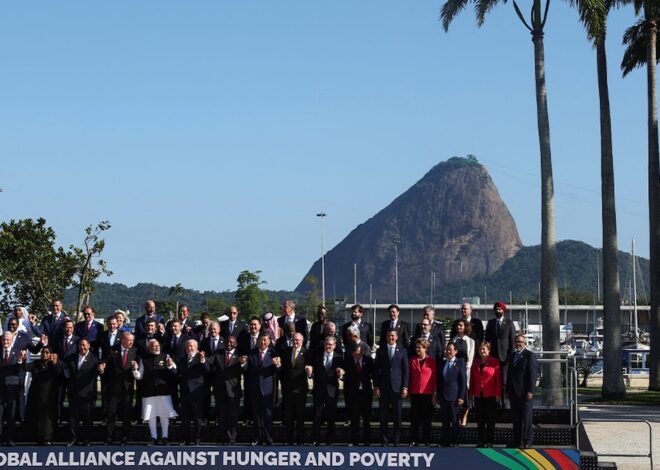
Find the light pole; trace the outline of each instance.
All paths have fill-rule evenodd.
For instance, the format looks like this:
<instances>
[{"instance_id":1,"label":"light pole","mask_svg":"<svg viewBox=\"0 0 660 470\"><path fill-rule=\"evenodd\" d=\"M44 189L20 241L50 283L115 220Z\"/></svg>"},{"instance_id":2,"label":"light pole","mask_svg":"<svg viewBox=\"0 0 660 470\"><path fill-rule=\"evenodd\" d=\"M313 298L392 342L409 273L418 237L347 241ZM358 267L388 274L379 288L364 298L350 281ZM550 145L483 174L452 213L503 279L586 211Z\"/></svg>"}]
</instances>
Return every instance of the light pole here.
<instances>
[{"instance_id":1,"label":"light pole","mask_svg":"<svg viewBox=\"0 0 660 470\"><path fill-rule=\"evenodd\" d=\"M321 224L321 251L322 273L321 279L322 287L322 305L325 306L325 275L324 252L324 229L323 220L327 214L322 212L316 214L316 216L320 218Z\"/></svg>"},{"instance_id":2,"label":"light pole","mask_svg":"<svg viewBox=\"0 0 660 470\"><path fill-rule=\"evenodd\" d=\"M399 302L398 283L398 246L401 242L401 240L396 238L393 242L395 249L395 304L399 305L398 304Z\"/></svg>"}]
</instances>

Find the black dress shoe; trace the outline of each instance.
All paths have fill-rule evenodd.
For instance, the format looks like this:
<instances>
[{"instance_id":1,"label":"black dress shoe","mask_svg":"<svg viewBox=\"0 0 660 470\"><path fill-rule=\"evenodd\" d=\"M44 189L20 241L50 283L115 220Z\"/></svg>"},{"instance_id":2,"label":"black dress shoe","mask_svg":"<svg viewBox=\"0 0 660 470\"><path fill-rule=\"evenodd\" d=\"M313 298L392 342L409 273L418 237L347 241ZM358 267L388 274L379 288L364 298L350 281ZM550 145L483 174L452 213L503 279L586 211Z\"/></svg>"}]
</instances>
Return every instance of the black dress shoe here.
<instances>
[{"instance_id":1,"label":"black dress shoe","mask_svg":"<svg viewBox=\"0 0 660 470\"><path fill-rule=\"evenodd\" d=\"M10 440L8 441L7 441L6 445L9 447L15 447L15 443L11 440Z\"/></svg>"},{"instance_id":2,"label":"black dress shoe","mask_svg":"<svg viewBox=\"0 0 660 470\"><path fill-rule=\"evenodd\" d=\"M128 438L122 438L121 441L120 445L122 446L126 446L128 442L127 439Z\"/></svg>"},{"instance_id":3,"label":"black dress shoe","mask_svg":"<svg viewBox=\"0 0 660 470\"><path fill-rule=\"evenodd\" d=\"M75 440L73 440L66 445L69 447L74 446L78 444L78 441L74 439Z\"/></svg>"},{"instance_id":4,"label":"black dress shoe","mask_svg":"<svg viewBox=\"0 0 660 470\"><path fill-rule=\"evenodd\" d=\"M389 443L387 439L383 439L382 442L382 446L388 446L389 444Z\"/></svg>"},{"instance_id":5,"label":"black dress shoe","mask_svg":"<svg viewBox=\"0 0 660 470\"><path fill-rule=\"evenodd\" d=\"M249 445L254 446L255 446L259 445L259 441L254 441Z\"/></svg>"},{"instance_id":6,"label":"black dress shoe","mask_svg":"<svg viewBox=\"0 0 660 470\"><path fill-rule=\"evenodd\" d=\"M194 444L194 445L199 446L201 444L201 440L199 439L195 439Z\"/></svg>"},{"instance_id":7,"label":"black dress shoe","mask_svg":"<svg viewBox=\"0 0 660 470\"><path fill-rule=\"evenodd\" d=\"M153 438L149 441L148 441L147 445L150 446L156 446L157 444L157 439Z\"/></svg>"},{"instance_id":8,"label":"black dress shoe","mask_svg":"<svg viewBox=\"0 0 660 470\"><path fill-rule=\"evenodd\" d=\"M410 441L409 447L415 447L417 446L416 442L412 441L411 443Z\"/></svg>"}]
</instances>

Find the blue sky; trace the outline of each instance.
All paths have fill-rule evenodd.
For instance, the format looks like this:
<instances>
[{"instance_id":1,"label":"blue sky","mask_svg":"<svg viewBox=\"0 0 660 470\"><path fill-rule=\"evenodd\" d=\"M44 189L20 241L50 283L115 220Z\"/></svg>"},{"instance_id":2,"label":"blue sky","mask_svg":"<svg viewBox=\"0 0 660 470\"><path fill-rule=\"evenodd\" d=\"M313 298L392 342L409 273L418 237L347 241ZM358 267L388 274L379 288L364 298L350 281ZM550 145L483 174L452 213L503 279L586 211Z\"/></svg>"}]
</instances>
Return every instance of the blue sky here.
<instances>
[{"instance_id":1,"label":"blue sky","mask_svg":"<svg viewBox=\"0 0 660 470\"><path fill-rule=\"evenodd\" d=\"M420 179L432 166L455 155L474 154L487 166L527 245L540 243L539 164L531 37L516 18L511 2L497 7L478 30L471 9L464 11L445 34L438 20L441 2L424 0L296 1L144 1L136 2L15 2L3 4L0 20L0 159L0 220L45 217L57 232L59 244L81 243L84 226L108 219L112 224L104 256L115 275L109 280L130 285L141 281L206 290L234 289L240 270L260 270L270 289L293 289L320 254L320 225L315 213L325 210L325 241L327 250ZM557 239L575 239L601 246L598 107L594 52L573 10L566 3L553 2L545 32L546 63L556 195ZM645 73L639 69L623 80L619 69L622 32L635 21L632 9L621 9L610 17L608 43L620 249L628 250L634 237L640 254L648 257Z\"/></svg>"}]
</instances>

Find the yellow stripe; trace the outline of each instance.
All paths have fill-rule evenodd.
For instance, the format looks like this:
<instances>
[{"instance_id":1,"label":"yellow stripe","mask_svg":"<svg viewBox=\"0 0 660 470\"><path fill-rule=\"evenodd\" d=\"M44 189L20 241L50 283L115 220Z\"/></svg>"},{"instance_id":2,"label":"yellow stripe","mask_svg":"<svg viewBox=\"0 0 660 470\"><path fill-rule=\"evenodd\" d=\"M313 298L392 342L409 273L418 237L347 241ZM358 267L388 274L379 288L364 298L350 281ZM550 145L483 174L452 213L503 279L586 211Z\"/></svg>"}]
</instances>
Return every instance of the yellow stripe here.
<instances>
[{"instance_id":1,"label":"yellow stripe","mask_svg":"<svg viewBox=\"0 0 660 470\"><path fill-rule=\"evenodd\" d=\"M521 450L527 456L533 461L534 461L539 469L548 470L554 470L556 467L545 457L541 453L536 450L532 449Z\"/></svg>"}]
</instances>

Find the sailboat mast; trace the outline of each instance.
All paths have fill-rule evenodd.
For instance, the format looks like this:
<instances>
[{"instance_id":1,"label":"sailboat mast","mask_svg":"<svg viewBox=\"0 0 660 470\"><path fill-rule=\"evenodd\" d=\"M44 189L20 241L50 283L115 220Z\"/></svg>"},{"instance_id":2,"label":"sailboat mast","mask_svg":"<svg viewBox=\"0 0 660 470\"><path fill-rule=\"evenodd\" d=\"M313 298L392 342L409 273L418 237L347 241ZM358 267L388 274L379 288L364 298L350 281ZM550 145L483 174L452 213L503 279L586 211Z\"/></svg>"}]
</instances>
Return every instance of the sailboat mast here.
<instances>
[{"instance_id":1,"label":"sailboat mast","mask_svg":"<svg viewBox=\"0 0 660 470\"><path fill-rule=\"evenodd\" d=\"M632 252L633 274L633 315L634 327L633 336L635 343L638 341L638 326L637 303L637 297L636 274L636 258L635 241L633 238L632 243Z\"/></svg>"}]
</instances>

